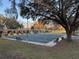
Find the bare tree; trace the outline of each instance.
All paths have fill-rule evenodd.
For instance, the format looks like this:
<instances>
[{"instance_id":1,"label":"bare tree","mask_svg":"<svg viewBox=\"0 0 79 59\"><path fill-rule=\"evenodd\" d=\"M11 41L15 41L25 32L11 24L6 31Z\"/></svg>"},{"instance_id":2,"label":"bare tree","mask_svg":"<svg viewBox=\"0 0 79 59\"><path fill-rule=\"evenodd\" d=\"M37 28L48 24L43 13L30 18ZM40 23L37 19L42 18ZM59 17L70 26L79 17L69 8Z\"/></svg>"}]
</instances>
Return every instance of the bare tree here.
<instances>
[{"instance_id":1,"label":"bare tree","mask_svg":"<svg viewBox=\"0 0 79 59\"><path fill-rule=\"evenodd\" d=\"M5 12L5 16L9 18L16 19L17 19L18 15L18 14L16 6L16 0L9 0L11 3L11 7L10 8L6 8Z\"/></svg>"}]
</instances>

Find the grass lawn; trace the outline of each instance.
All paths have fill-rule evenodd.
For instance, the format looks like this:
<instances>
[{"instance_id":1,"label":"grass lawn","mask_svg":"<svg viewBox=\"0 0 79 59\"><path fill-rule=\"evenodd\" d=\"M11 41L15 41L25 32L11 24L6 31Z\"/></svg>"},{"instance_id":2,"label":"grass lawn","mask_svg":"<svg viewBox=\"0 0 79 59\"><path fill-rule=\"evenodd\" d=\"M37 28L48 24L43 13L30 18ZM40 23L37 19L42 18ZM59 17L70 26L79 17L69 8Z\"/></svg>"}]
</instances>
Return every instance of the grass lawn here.
<instances>
[{"instance_id":1,"label":"grass lawn","mask_svg":"<svg viewBox=\"0 0 79 59\"><path fill-rule=\"evenodd\" d=\"M56 30L48 33L51 34L62 34L66 32L64 31L60 31Z\"/></svg>"},{"instance_id":2,"label":"grass lawn","mask_svg":"<svg viewBox=\"0 0 79 59\"><path fill-rule=\"evenodd\" d=\"M69 43L65 41L64 41L60 43L57 43L59 44L53 47L50 47L38 46L31 44L19 42L17 41L3 40L0 39L0 59L79 59L79 42L78 41L74 41Z\"/></svg>"}]
</instances>

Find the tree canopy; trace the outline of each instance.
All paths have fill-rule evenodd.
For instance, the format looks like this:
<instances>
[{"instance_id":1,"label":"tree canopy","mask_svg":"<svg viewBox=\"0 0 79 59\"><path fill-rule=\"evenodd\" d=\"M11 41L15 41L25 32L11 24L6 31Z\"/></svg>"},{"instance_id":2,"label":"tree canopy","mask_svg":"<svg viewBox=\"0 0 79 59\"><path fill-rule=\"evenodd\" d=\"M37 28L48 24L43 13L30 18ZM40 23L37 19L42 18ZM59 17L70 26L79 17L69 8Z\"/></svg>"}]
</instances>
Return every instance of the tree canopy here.
<instances>
[{"instance_id":1,"label":"tree canopy","mask_svg":"<svg viewBox=\"0 0 79 59\"><path fill-rule=\"evenodd\" d=\"M69 40L71 40L71 36L73 32L77 29L78 29L79 25L79 0L20 0L20 3L18 4L20 9L20 15L25 18L30 18L34 19L38 18L38 19L43 21L46 20L50 20L54 21L59 24L66 30L67 38ZM12 2L14 7L16 4ZM14 1L16 0L12 0L10 1Z\"/></svg>"}]
</instances>

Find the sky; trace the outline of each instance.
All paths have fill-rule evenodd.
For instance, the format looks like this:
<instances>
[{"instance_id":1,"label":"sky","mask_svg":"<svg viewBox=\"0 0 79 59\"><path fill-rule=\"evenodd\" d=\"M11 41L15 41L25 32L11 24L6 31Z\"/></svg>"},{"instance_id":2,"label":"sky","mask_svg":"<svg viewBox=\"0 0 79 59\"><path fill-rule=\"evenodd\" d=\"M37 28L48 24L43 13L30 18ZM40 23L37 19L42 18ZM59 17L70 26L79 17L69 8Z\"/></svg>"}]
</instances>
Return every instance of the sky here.
<instances>
[{"instance_id":1,"label":"sky","mask_svg":"<svg viewBox=\"0 0 79 59\"><path fill-rule=\"evenodd\" d=\"M0 7L0 14L5 15L5 12L4 12L6 8L10 8L11 5L10 4L9 0L2 0L2 3ZM21 23L26 24L27 23L27 19L23 19L19 14L18 16L17 22L18 21ZM29 19L28 21L29 23L33 23L34 21L31 20L33 19ZM17 7L18 13L19 13L19 9ZM15 0L18 2L19 2L19 0Z\"/></svg>"}]
</instances>

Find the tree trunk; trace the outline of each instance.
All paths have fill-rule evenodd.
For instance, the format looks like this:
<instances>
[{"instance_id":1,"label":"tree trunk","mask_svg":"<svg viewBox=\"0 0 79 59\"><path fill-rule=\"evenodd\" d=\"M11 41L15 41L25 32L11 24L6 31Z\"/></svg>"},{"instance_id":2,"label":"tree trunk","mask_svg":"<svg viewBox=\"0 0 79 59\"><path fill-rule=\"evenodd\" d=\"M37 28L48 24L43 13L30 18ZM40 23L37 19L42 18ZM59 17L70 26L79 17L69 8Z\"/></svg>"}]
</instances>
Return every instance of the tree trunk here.
<instances>
[{"instance_id":1,"label":"tree trunk","mask_svg":"<svg viewBox=\"0 0 79 59\"><path fill-rule=\"evenodd\" d=\"M67 30L66 32L67 38L66 38L68 42L72 41L72 32Z\"/></svg>"}]
</instances>

